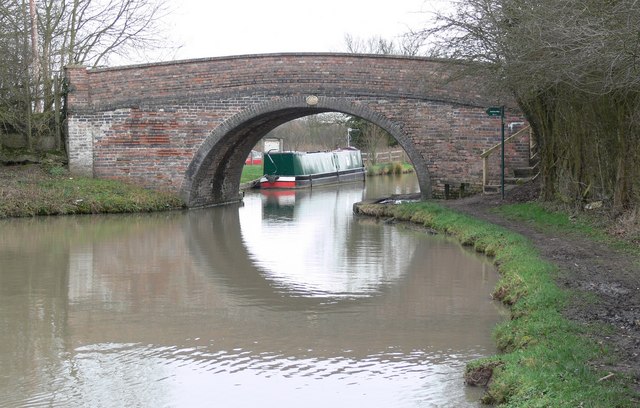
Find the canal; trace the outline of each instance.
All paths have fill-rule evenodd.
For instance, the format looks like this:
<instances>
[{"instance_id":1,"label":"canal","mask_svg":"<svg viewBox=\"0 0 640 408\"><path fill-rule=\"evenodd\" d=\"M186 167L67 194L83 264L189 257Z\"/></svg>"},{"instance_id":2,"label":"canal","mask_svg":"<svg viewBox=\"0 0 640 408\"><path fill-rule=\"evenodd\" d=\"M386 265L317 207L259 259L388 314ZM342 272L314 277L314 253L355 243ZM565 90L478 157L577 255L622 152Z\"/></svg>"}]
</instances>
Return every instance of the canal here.
<instances>
[{"instance_id":1,"label":"canal","mask_svg":"<svg viewBox=\"0 0 640 408\"><path fill-rule=\"evenodd\" d=\"M243 205L165 213L0 220L0 406L15 407L210 407L387 407L478 406L479 390L463 386L462 375L466 361L494 353L490 330L502 318L500 307L489 298L498 276L490 261L442 237L405 227L352 216L352 204L365 198L418 191L417 180L411 176L368 178L367 183L297 192L246 193Z\"/></svg>"}]
</instances>

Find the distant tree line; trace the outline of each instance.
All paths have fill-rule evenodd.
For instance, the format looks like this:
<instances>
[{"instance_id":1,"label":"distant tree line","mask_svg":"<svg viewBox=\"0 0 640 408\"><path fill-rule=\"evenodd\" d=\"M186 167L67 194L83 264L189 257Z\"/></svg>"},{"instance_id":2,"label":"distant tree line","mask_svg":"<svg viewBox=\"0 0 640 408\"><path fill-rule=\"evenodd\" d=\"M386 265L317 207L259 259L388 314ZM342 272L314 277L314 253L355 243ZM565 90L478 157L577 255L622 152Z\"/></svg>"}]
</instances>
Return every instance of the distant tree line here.
<instances>
[{"instance_id":1,"label":"distant tree line","mask_svg":"<svg viewBox=\"0 0 640 408\"><path fill-rule=\"evenodd\" d=\"M439 15L434 26L414 34L416 38L427 39L431 49L430 54L468 62L468 72L499 88L508 89L526 115L534 130L540 149L543 198L563 201L581 206L587 201L598 200L608 203L615 213L639 207L640 199L640 1L631 0L467 0L458 3L455 12Z\"/></svg>"},{"instance_id":2,"label":"distant tree line","mask_svg":"<svg viewBox=\"0 0 640 408\"><path fill-rule=\"evenodd\" d=\"M293 120L278 127L267 134L264 138L278 138L283 140L285 150L298 151L307 151L330 150L340 147L346 146L348 133L346 122L348 118L347 116L339 113L321 113L323 114L312 115Z\"/></svg>"},{"instance_id":3,"label":"distant tree line","mask_svg":"<svg viewBox=\"0 0 640 408\"><path fill-rule=\"evenodd\" d=\"M62 121L64 117L63 101L64 85L61 71L65 65L80 64L95 67L105 64L113 57L146 51L166 45L159 33L160 17L167 11L164 0L3 0L0 6L0 150L12 139L15 144L30 150L46 147L59 150L64 148ZM43 137L52 140L49 146L42 146Z\"/></svg>"},{"instance_id":4,"label":"distant tree line","mask_svg":"<svg viewBox=\"0 0 640 408\"><path fill-rule=\"evenodd\" d=\"M367 54L396 55L417 56L425 51L424 42L424 38L416 33L410 32L395 39L389 39L378 36L369 37L365 39L348 34L344 36L345 47L348 53Z\"/></svg>"}]
</instances>

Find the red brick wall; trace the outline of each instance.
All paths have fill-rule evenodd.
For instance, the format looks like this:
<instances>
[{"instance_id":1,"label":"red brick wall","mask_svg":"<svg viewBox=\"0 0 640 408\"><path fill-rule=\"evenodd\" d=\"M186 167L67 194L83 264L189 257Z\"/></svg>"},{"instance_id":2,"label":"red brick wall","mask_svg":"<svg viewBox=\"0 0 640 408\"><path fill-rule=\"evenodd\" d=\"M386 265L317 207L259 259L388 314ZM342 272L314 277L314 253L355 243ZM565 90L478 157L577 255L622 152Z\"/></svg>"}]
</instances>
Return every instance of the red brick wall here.
<instances>
[{"instance_id":1,"label":"red brick wall","mask_svg":"<svg viewBox=\"0 0 640 408\"><path fill-rule=\"evenodd\" d=\"M271 128L297 117L325 111L339 111L359 116L374 122L391 132L404 148L416 167L423 194L442 195L445 182L464 182L479 190L482 179L481 152L500 142L500 120L486 115L485 108L500 103L484 97L485 93L476 81L458 82L443 81L454 68L442 61L418 58L340 54L273 54L174 62L107 69L86 70L75 67L67 69L70 158L72 169L93 173L97 177L126 179L142 185L181 192L190 205L201 205L232 200L237 194L237 184L244 159L255 143ZM528 138L508 146L508 168L528 161ZM310 95L318 96L318 104L309 105L305 98ZM518 114L508 115L507 122L523 121Z\"/></svg>"}]
</instances>

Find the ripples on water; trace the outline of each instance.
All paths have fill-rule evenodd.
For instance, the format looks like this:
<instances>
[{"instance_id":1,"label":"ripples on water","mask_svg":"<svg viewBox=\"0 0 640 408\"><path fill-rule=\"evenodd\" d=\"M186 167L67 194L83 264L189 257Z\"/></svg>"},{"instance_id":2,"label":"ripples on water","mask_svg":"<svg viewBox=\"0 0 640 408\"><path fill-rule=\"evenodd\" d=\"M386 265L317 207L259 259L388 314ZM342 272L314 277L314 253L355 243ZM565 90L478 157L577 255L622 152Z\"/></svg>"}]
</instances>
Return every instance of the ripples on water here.
<instances>
[{"instance_id":1,"label":"ripples on water","mask_svg":"<svg viewBox=\"0 0 640 408\"><path fill-rule=\"evenodd\" d=\"M464 388L461 375L466 361L494 352L489 331L501 316L489 297L496 273L487 261L441 238L352 217L351 204L362 199L362 190L352 186L278 196L248 194L244 206L152 215L84 217L2 221L0 231L0 406L15 407L183 407L206 406L241 407L392 407L477 406L478 390ZM374 183L366 184L368 190L383 188Z\"/></svg>"},{"instance_id":2,"label":"ripples on water","mask_svg":"<svg viewBox=\"0 0 640 408\"><path fill-rule=\"evenodd\" d=\"M186 406L222 406L226 407L271 406L337 407L368 406L402 407L449 405L448 393L459 394L461 385L459 375L463 364L456 358L443 353L416 351L409 353L392 349L365 357L349 356L350 350L343 350L339 356L317 358L311 349L296 358L271 352L258 353L244 349L220 350L205 346L183 348L135 344L98 344L77 348L68 370L68 378L57 378L58 383L47 384L56 391L46 389L27 400L15 400L17 406Z\"/></svg>"}]
</instances>

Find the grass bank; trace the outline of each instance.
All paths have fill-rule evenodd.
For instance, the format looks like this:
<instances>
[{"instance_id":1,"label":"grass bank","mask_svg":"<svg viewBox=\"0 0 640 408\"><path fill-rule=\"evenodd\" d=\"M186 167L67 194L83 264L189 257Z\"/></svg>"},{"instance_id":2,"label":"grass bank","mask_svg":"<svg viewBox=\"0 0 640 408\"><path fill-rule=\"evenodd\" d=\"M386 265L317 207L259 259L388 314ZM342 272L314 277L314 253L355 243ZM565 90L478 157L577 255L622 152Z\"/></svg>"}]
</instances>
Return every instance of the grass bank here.
<instances>
[{"instance_id":1,"label":"grass bank","mask_svg":"<svg viewBox=\"0 0 640 408\"><path fill-rule=\"evenodd\" d=\"M182 200L174 194L153 191L117 181L70 176L65 168L57 166L26 165L28 166L12 166L0 167L0 218L46 215L145 212L166 210L184 207Z\"/></svg>"},{"instance_id":2,"label":"grass bank","mask_svg":"<svg viewBox=\"0 0 640 408\"><path fill-rule=\"evenodd\" d=\"M640 256L640 224L635 213L613 220L609 214L583 212L568 216L567 211L563 210L552 204L545 204L537 202L531 202L517 204L503 205L497 208L497 212L508 218L534 224L539 228L546 231L555 231L575 233L586 236L595 241L605 243L612 247Z\"/></svg>"},{"instance_id":3,"label":"grass bank","mask_svg":"<svg viewBox=\"0 0 640 408\"><path fill-rule=\"evenodd\" d=\"M482 383L488 381L488 389L482 401L512 407L634 407L628 379L617 376L602 380L608 373L595 370L589 362L614 357L609 351L588 338L588 330L603 330L603 328L590 328L572 323L560 315L568 295L554 284L555 267L538 256L537 252L526 238L500 227L455 212L433 203L423 203L396 205L359 204L355 210L360 213L380 217L387 217L414 222L456 237L461 243L493 257L501 276L492 296L510 306L511 319L499 324L494 333L495 340L501 354L473 362L468 365L465 377L468 382Z\"/></svg>"},{"instance_id":4,"label":"grass bank","mask_svg":"<svg viewBox=\"0 0 640 408\"><path fill-rule=\"evenodd\" d=\"M254 181L260 178L264 175L262 163L258 165L245 165L242 172L241 177L240 183L242 184Z\"/></svg>"}]
</instances>

